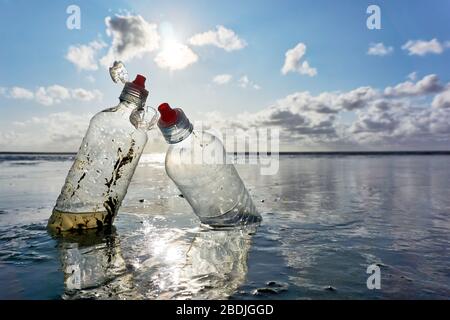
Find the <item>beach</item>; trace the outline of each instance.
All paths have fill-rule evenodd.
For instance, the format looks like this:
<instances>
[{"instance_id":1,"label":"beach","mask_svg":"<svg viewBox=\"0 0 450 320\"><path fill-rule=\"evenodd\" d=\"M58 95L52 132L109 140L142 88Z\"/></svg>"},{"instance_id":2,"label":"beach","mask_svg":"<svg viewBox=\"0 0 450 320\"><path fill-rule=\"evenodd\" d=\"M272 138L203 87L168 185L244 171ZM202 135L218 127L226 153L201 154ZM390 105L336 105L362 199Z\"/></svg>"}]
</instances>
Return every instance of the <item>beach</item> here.
<instances>
[{"instance_id":1,"label":"beach","mask_svg":"<svg viewBox=\"0 0 450 320\"><path fill-rule=\"evenodd\" d=\"M253 164L237 165L237 169L249 191L263 219L259 226L234 229L212 230L202 226L183 197L165 173L162 154L143 154L111 232L92 231L63 237L47 232L46 224L74 157L70 154L0 154L0 299L71 299L86 298L109 299L393 299L447 299L450 294L450 155L441 154L389 154L385 155L301 154L280 155L278 172L274 175L261 175L259 166ZM367 286L367 267L375 263L381 271L381 289L370 290Z\"/></svg>"}]
</instances>

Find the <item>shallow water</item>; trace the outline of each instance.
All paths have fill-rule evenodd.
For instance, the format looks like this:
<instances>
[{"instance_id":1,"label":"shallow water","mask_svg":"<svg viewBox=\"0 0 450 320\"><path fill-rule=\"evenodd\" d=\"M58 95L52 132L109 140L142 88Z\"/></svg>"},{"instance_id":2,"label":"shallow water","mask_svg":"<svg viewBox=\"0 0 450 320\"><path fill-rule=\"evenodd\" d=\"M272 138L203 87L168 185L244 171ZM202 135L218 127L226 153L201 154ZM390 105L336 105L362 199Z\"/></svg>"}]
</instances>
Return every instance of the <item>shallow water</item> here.
<instances>
[{"instance_id":1,"label":"shallow water","mask_svg":"<svg viewBox=\"0 0 450 320\"><path fill-rule=\"evenodd\" d=\"M261 176L257 165L241 165L237 167L263 217L263 221L259 228L214 231L200 227L199 222L174 185L166 176L160 157L148 156L140 163L111 233L87 232L62 238L47 233L46 223L73 157L69 155L0 155L0 298L37 299L79 298L128 299L185 299L214 298L249 299L327 299L450 298L450 156L440 155L341 156L293 155L280 157L280 170L276 176ZM381 267L381 290L368 290L366 268L375 262Z\"/></svg>"}]
</instances>

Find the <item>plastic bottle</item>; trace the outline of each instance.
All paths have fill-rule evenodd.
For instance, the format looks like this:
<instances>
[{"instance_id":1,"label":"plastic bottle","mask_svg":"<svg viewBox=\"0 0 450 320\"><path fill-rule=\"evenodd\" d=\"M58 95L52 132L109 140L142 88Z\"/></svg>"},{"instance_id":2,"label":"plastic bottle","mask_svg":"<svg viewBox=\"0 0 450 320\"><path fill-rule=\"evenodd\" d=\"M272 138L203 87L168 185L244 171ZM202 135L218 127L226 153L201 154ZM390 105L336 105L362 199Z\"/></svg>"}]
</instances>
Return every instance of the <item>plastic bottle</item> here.
<instances>
[{"instance_id":1,"label":"plastic bottle","mask_svg":"<svg viewBox=\"0 0 450 320\"><path fill-rule=\"evenodd\" d=\"M223 144L216 136L204 131L196 131L180 108L172 109L166 102L157 107L161 115L158 125L166 140L170 145L165 158L165 167L168 175L178 187L184 197L189 203L202 223L215 227L233 226L239 224L247 224L260 221L261 217L257 212L250 196L233 164L227 163L225 150Z\"/></svg>"},{"instance_id":2,"label":"plastic bottle","mask_svg":"<svg viewBox=\"0 0 450 320\"><path fill-rule=\"evenodd\" d=\"M91 119L90 124L74 162L69 172L48 223L49 227L61 231L77 229L85 229L111 226L124 197L140 157L147 141L147 129L143 121L144 105L149 92L145 88L145 77L138 75L133 82L127 82L119 98L120 102L116 107L106 109L98 113Z\"/></svg>"}]
</instances>

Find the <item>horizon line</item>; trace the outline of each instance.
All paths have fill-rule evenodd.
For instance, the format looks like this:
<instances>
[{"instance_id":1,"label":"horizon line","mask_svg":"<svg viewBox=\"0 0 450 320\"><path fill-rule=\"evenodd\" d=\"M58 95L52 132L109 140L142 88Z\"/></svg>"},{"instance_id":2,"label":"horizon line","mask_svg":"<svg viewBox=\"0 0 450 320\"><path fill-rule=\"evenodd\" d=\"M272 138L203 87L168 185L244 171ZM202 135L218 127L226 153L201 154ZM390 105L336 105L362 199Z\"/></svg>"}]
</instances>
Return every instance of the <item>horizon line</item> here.
<instances>
[{"instance_id":1,"label":"horizon line","mask_svg":"<svg viewBox=\"0 0 450 320\"><path fill-rule=\"evenodd\" d=\"M450 150L416 150L394 151L367 151L361 150L363 151L295 151L265 152L227 152L227 154L234 155L271 155L272 153L282 155L297 155L301 154L308 155L352 155L361 155L368 154L377 155L377 154L381 155L386 154L399 155L403 154L408 155L434 155L450 155ZM0 155L16 154L31 155L76 155L78 152L44 152L22 151L0 151ZM163 153L165 152L149 152L142 154Z\"/></svg>"}]
</instances>

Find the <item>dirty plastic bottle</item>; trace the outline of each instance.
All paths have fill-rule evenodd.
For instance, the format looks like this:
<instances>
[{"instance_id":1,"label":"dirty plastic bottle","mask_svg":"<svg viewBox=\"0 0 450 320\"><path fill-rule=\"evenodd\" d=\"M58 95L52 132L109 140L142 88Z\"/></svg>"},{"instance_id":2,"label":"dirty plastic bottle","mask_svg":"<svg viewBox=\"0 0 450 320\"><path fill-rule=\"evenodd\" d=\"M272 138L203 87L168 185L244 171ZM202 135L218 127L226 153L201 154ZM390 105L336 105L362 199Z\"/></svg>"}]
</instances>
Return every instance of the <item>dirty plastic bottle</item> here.
<instances>
[{"instance_id":1,"label":"dirty plastic bottle","mask_svg":"<svg viewBox=\"0 0 450 320\"><path fill-rule=\"evenodd\" d=\"M158 126L166 140L170 145L165 158L165 167L168 175L178 187L184 197L189 203L202 223L215 227L223 227L257 222L262 219L257 212L250 196L233 164L227 163L225 149L221 141L215 136L205 131L193 130L193 126L189 121L182 110L178 108L172 109L166 102L157 107L161 115Z\"/></svg>"},{"instance_id":2,"label":"dirty plastic bottle","mask_svg":"<svg viewBox=\"0 0 450 320\"><path fill-rule=\"evenodd\" d=\"M120 102L117 106L99 112L91 119L90 124L74 162L69 172L48 223L49 227L61 231L95 228L106 226L111 226L120 206L144 148L147 141L147 128L144 119L144 105L149 92L145 89L145 77L138 75L133 82L127 82L119 98Z\"/></svg>"}]
</instances>

